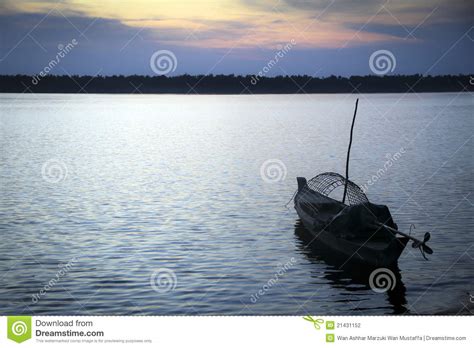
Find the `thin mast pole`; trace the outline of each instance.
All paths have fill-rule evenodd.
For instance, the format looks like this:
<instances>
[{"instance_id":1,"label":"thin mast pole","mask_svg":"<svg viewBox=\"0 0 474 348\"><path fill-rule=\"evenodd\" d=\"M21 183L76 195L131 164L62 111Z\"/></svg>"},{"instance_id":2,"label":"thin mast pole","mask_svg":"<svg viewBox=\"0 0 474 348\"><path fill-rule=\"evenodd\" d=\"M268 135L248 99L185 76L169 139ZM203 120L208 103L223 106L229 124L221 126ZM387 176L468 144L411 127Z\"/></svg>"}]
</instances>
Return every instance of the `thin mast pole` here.
<instances>
[{"instance_id":1,"label":"thin mast pole","mask_svg":"<svg viewBox=\"0 0 474 348\"><path fill-rule=\"evenodd\" d=\"M350 134L350 139L347 153L346 166L346 179L344 188L343 201L341 202L345 203L346 196L347 192L347 188L349 177L349 163L350 153L352 142L353 134L353 130L355 122L359 99L357 98L355 106L355 109L352 122Z\"/></svg>"}]
</instances>

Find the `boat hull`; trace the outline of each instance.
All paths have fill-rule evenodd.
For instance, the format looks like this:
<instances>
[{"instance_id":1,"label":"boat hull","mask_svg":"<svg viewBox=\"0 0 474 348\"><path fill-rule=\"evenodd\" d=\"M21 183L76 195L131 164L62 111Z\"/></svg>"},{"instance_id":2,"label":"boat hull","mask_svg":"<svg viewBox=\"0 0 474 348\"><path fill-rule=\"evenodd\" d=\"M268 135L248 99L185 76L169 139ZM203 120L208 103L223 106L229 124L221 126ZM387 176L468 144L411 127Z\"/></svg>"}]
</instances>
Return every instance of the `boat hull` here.
<instances>
[{"instance_id":1,"label":"boat hull","mask_svg":"<svg viewBox=\"0 0 474 348\"><path fill-rule=\"evenodd\" d=\"M314 218L303 209L299 203L297 194L295 198L295 208L305 228L305 232L302 237L309 243L310 247L323 248L336 254L344 264L349 263L360 263L376 267L389 267L396 264L409 239L405 237L395 237L392 241L388 242L373 241L369 240L363 241L353 241L339 237L323 229L316 229L314 226Z\"/></svg>"}]
</instances>

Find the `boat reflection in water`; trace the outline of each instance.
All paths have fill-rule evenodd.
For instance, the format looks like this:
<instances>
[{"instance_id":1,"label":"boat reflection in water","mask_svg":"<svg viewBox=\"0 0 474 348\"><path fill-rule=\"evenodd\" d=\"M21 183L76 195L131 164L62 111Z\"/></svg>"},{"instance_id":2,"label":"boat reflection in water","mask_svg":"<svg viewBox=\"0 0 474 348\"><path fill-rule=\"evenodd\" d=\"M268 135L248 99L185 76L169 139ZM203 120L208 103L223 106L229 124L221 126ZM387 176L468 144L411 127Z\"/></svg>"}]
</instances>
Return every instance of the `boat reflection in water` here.
<instances>
[{"instance_id":1,"label":"boat reflection in water","mask_svg":"<svg viewBox=\"0 0 474 348\"><path fill-rule=\"evenodd\" d=\"M310 262L320 265L323 260L328 266L324 271L323 277L328 281L331 286L339 291L343 290L347 292L366 292L371 289L370 282L370 276L376 269L375 267L366 265L339 257L334 252L318 245L317 240L312 240L312 236L310 232L305 229L300 219L297 219L295 223L295 233L300 241L299 245L301 253L305 255ZM406 288L402 281L400 272L397 263L389 268L395 277L394 287L383 293L378 293L373 291L374 296L387 296L388 303L393 310L392 314L402 314L408 312L406 306ZM353 306L348 310L363 311L365 308Z\"/></svg>"}]
</instances>

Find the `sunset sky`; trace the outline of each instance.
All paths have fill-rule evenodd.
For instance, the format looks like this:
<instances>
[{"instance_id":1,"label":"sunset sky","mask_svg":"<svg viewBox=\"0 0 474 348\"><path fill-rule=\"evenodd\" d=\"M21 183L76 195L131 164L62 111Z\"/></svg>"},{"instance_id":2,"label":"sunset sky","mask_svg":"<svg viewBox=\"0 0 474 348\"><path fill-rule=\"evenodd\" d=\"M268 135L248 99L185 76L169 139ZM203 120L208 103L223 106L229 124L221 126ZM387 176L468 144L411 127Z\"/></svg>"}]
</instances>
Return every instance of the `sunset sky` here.
<instances>
[{"instance_id":1,"label":"sunset sky","mask_svg":"<svg viewBox=\"0 0 474 348\"><path fill-rule=\"evenodd\" d=\"M150 65L150 58L156 50L170 50L177 58L177 65L173 75L186 73L195 74L255 74L286 44L294 42L290 51L268 72L269 76L285 74L304 74L320 76L337 75L370 74L369 57L375 51L383 49L391 51L396 59L396 68L393 74L416 73L427 74L474 73L474 1L462 0L441 1L319 0L144 0L100 1L78 0L51 1L3 0L0 5L0 74L24 73L35 74L56 57L58 47L63 47L74 39L79 43L55 67L51 74L143 74L154 75Z\"/></svg>"}]
</instances>

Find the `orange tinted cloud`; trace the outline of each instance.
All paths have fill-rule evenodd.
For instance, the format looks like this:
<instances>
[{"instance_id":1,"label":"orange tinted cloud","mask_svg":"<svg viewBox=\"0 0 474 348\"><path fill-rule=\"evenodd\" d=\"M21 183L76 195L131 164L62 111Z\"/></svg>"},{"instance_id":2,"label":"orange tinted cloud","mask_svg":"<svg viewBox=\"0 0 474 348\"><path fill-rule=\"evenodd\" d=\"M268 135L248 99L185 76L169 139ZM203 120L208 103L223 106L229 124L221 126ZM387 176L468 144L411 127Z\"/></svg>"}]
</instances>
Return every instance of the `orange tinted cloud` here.
<instances>
[{"instance_id":1,"label":"orange tinted cloud","mask_svg":"<svg viewBox=\"0 0 474 348\"><path fill-rule=\"evenodd\" d=\"M119 20L128 26L153 29L157 39L175 44L199 47L219 48L234 47L253 47L272 48L295 39L298 46L311 48L322 47L335 48L377 42L403 40L391 33L363 30L368 25L415 26L422 25L440 17L440 9L446 2L441 0L438 4L422 0L417 2L401 1L394 3L377 0L338 1L330 0L311 1L289 0L187 0L183 1L171 0L127 0L117 1L111 0L93 1L87 0L45 1L18 0L7 1L6 5L11 11L31 13L46 13L54 9L65 15L78 15ZM450 1L450 11L462 11L465 1Z\"/></svg>"}]
</instances>

